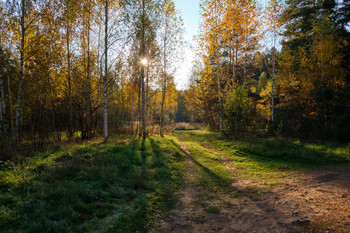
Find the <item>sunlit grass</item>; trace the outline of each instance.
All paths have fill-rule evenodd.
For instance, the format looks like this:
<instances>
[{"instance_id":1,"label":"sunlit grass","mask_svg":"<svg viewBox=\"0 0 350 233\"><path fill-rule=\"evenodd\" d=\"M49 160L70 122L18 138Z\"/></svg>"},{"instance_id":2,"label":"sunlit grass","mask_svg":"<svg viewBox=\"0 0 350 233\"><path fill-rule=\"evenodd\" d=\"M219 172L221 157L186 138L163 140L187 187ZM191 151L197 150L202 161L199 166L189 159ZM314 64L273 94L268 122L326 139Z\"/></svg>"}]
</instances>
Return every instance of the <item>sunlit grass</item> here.
<instances>
[{"instance_id":1,"label":"sunlit grass","mask_svg":"<svg viewBox=\"0 0 350 233\"><path fill-rule=\"evenodd\" d=\"M303 172L312 169L317 169L331 165L350 164L350 147L344 144L326 143L319 144L313 143L304 143L297 140L293 141L274 138L254 138L237 140L220 138L218 133L201 130L195 130L190 133L202 142L206 143L227 159L231 160L230 164L235 168L233 175L234 179L245 178L251 178L260 181L262 184L271 185L277 184L279 178L292 177L295 172ZM206 155L207 158L214 155Z\"/></svg>"},{"instance_id":2,"label":"sunlit grass","mask_svg":"<svg viewBox=\"0 0 350 233\"><path fill-rule=\"evenodd\" d=\"M182 132L175 132L175 134L181 134L183 138L187 148L189 151L190 160L191 160L193 164L191 174L193 177L193 182L197 185L199 185L206 188L207 191L212 190L219 189L225 192L231 192L233 187L231 185L234 179L231 173L225 166L222 162L219 155L212 153L205 148L189 134Z\"/></svg>"}]
</instances>

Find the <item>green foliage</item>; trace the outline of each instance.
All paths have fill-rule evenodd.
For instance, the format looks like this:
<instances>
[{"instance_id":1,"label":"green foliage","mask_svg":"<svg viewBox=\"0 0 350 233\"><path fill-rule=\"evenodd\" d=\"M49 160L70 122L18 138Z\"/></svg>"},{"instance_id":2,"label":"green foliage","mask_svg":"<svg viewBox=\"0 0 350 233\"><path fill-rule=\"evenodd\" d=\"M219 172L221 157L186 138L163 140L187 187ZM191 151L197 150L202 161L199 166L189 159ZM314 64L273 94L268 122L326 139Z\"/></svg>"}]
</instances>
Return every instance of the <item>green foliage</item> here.
<instances>
[{"instance_id":1,"label":"green foliage","mask_svg":"<svg viewBox=\"0 0 350 233\"><path fill-rule=\"evenodd\" d=\"M335 134L339 134L339 127L336 126L340 119L344 114L349 103L349 99L345 93L349 92L347 85L350 79L345 79L349 72L346 62L348 42L344 33L334 19L334 11L335 1L318 1L313 4L298 0L288 0L286 8L284 18L286 24L285 39L282 48L281 56L278 67L276 115L276 125L279 125L277 132L287 136L331 138ZM342 130L346 131L345 126Z\"/></svg>"},{"instance_id":2,"label":"green foliage","mask_svg":"<svg viewBox=\"0 0 350 233\"><path fill-rule=\"evenodd\" d=\"M248 128L250 121L249 117L251 116L252 112L252 108L250 100L248 96L248 92L246 91L244 87L236 87L230 92L228 97L224 106L224 117L225 115L227 133L231 135L238 135L245 134Z\"/></svg>"},{"instance_id":3,"label":"green foliage","mask_svg":"<svg viewBox=\"0 0 350 233\"><path fill-rule=\"evenodd\" d=\"M177 110L175 114L175 121L178 122L188 122L189 120L188 111L185 104L185 93L181 91L178 92L177 101Z\"/></svg>"},{"instance_id":4,"label":"green foliage","mask_svg":"<svg viewBox=\"0 0 350 233\"><path fill-rule=\"evenodd\" d=\"M265 72L262 72L260 76L258 81L257 90L259 93L264 89L267 84L267 76Z\"/></svg>"}]
</instances>

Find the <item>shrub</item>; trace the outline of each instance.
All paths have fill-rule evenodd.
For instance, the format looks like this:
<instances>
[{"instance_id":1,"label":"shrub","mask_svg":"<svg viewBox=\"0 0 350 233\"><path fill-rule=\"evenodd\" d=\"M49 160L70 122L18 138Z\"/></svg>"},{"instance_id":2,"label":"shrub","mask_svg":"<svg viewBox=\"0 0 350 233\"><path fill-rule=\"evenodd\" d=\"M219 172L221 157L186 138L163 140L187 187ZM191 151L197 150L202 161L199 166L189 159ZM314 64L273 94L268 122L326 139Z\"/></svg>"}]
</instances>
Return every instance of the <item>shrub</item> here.
<instances>
[{"instance_id":1,"label":"shrub","mask_svg":"<svg viewBox=\"0 0 350 233\"><path fill-rule=\"evenodd\" d=\"M226 133L230 135L241 135L246 133L250 124L252 113L253 108L250 99L249 99L247 90L243 87L237 87L230 92L226 101L224 105L224 116L226 127Z\"/></svg>"}]
</instances>

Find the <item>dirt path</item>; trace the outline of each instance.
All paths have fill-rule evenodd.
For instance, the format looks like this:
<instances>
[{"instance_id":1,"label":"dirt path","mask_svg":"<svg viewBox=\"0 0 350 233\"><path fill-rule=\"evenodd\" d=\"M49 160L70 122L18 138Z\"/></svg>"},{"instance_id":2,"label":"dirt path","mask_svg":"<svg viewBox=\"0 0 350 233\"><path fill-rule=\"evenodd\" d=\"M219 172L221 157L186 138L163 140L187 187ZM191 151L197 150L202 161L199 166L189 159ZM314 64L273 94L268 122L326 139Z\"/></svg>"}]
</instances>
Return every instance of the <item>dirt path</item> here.
<instances>
[{"instance_id":1,"label":"dirt path","mask_svg":"<svg viewBox=\"0 0 350 233\"><path fill-rule=\"evenodd\" d=\"M199 166L195 161L185 143L182 135L178 135L183 151L187 154L185 180L180 192L180 201L170 214L170 218L160 222L157 232L285 232L327 232L350 232L350 169L346 168L315 172L304 174L297 178L285 180L279 185L267 187L251 180L239 180L232 183L232 189L239 189L242 195L231 197L219 189L208 189L198 184L196 176ZM191 136L202 146L214 154L221 154L207 144L202 142L192 134ZM222 162L228 170L234 171L228 160L222 157Z\"/></svg>"}]
</instances>

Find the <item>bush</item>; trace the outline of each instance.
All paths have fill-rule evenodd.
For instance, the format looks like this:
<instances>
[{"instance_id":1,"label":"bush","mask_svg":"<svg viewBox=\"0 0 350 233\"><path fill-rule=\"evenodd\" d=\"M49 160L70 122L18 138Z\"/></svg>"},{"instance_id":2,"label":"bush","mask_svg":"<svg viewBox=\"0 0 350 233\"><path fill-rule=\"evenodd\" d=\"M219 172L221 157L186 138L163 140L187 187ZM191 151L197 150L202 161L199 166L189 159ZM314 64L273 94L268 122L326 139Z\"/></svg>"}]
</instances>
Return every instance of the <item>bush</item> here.
<instances>
[{"instance_id":1,"label":"bush","mask_svg":"<svg viewBox=\"0 0 350 233\"><path fill-rule=\"evenodd\" d=\"M224 114L226 133L230 135L241 135L246 133L250 124L252 112L253 108L247 92L244 87L237 87L230 92L226 101L224 105Z\"/></svg>"}]
</instances>

